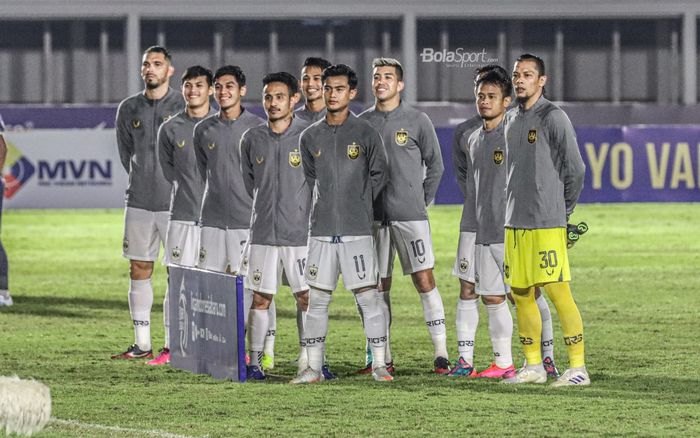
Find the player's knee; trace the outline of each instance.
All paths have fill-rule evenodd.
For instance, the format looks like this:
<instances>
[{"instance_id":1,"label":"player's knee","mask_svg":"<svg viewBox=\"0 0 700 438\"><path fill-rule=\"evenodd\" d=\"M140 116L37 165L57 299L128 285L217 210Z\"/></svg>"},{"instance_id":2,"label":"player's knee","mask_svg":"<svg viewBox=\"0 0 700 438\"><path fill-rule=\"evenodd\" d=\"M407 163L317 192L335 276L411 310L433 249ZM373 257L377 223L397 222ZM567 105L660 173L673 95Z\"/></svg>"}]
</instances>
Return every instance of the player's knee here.
<instances>
[{"instance_id":1,"label":"player's knee","mask_svg":"<svg viewBox=\"0 0 700 438\"><path fill-rule=\"evenodd\" d=\"M308 309L309 297L309 293L307 289L306 291L302 291L295 294L294 294L296 301L298 309L302 311L307 311Z\"/></svg>"},{"instance_id":2,"label":"player's knee","mask_svg":"<svg viewBox=\"0 0 700 438\"><path fill-rule=\"evenodd\" d=\"M474 283L468 282L460 279L460 299L465 300L473 300L478 298L475 291L475 287Z\"/></svg>"},{"instance_id":3,"label":"player's knee","mask_svg":"<svg viewBox=\"0 0 700 438\"><path fill-rule=\"evenodd\" d=\"M426 293L432 291L436 286L434 278L432 269L427 269L422 271L416 272L412 274L412 278L415 288L421 293Z\"/></svg>"},{"instance_id":4,"label":"player's knee","mask_svg":"<svg viewBox=\"0 0 700 438\"><path fill-rule=\"evenodd\" d=\"M505 296L501 295L483 295L481 296L482 302L486 305L497 305L503 303L505 300Z\"/></svg>"},{"instance_id":5,"label":"player's knee","mask_svg":"<svg viewBox=\"0 0 700 438\"><path fill-rule=\"evenodd\" d=\"M146 261L131 260L130 265L130 278L133 280L145 280L150 278L153 272L154 262Z\"/></svg>"},{"instance_id":6,"label":"player's knee","mask_svg":"<svg viewBox=\"0 0 700 438\"><path fill-rule=\"evenodd\" d=\"M391 289L392 283L392 277L381 278L379 285L379 291L383 292L388 291Z\"/></svg>"},{"instance_id":7,"label":"player's knee","mask_svg":"<svg viewBox=\"0 0 700 438\"><path fill-rule=\"evenodd\" d=\"M254 292L253 299L252 308L256 310L265 310L269 309L269 307L272 301L273 297L272 295L259 292Z\"/></svg>"},{"instance_id":8,"label":"player's knee","mask_svg":"<svg viewBox=\"0 0 700 438\"><path fill-rule=\"evenodd\" d=\"M511 292L513 296L514 300L515 299L522 297L526 297L530 294L533 293L534 295L534 289L536 288L527 288L523 289L517 288L511 288Z\"/></svg>"}]
</instances>

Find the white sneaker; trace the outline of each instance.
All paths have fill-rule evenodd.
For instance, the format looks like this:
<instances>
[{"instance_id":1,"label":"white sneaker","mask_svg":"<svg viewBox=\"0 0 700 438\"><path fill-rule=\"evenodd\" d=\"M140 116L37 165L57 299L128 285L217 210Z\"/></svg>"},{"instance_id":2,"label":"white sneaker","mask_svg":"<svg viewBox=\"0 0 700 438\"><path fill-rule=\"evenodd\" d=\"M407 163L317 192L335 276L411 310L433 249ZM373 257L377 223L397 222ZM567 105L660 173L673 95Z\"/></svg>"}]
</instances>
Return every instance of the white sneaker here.
<instances>
[{"instance_id":1,"label":"white sneaker","mask_svg":"<svg viewBox=\"0 0 700 438\"><path fill-rule=\"evenodd\" d=\"M372 373L372 377L373 377L375 381L392 381L394 380L393 376L389 373L386 367L387 366L383 366L373 369Z\"/></svg>"},{"instance_id":2,"label":"white sneaker","mask_svg":"<svg viewBox=\"0 0 700 438\"><path fill-rule=\"evenodd\" d=\"M10 297L9 292L6 297L2 295L0 295L0 307L9 307L13 305L13 301L11 295Z\"/></svg>"},{"instance_id":3,"label":"white sneaker","mask_svg":"<svg viewBox=\"0 0 700 438\"><path fill-rule=\"evenodd\" d=\"M553 387L576 386L589 386L591 382L585 366L584 367L574 368L567 369L551 386Z\"/></svg>"},{"instance_id":4,"label":"white sneaker","mask_svg":"<svg viewBox=\"0 0 700 438\"><path fill-rule=\"evenodd\" d=\"M325 379L321 371L316 371L309 367L295 377L295 378L290 381L290 384L316 383L324 381Z\"/></svg>"},{"instance_id":5,"label":"white sneaker","mask_svg":"<svg viewBox=\"0 0 700 438\"><path fill-rule=\"evenodd\" d=\"M501 383L508 384L518 384L527 383L544 384L547 380L547 374L543 366L540 364L535 366L525 366L519 369L514 377L503 379Z\"/></svg>"}]
</instances>

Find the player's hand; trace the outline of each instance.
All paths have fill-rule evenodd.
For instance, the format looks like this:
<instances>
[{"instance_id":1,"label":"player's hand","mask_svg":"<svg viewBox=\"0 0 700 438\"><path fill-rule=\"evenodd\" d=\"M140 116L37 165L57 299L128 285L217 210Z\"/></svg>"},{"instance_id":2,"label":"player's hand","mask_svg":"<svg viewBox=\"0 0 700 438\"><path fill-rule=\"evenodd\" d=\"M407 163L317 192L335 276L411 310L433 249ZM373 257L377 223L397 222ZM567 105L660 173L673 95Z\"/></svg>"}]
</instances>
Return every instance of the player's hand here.
<instances>
[{"instance_id":1,"label":"player's hand","mask_svg":"<svg viewBox=\"0 0 700 438\"><path fill-rule=\"evenodd\" d=\"M585 222L581 222L577 225L571 224L567 224L567 248L571 249L578 240L579 240L581 235L585 234L589 230L588 226Z\"/></svg>"}]
</instances>

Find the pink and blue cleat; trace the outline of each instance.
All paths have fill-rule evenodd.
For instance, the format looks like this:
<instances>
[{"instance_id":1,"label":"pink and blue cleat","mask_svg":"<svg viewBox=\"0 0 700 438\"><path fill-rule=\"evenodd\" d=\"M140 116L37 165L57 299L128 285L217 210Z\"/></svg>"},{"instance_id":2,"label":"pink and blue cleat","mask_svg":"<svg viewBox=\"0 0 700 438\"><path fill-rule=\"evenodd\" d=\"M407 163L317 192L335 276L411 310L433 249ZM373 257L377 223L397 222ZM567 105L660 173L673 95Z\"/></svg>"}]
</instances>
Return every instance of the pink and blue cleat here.
<instances>
[{"instance_id":1,"label":"pink and blue cleat","mask_svg":"<svg viewBox=\"0 0 700 438\"><path fill-rule=\"evenodd\" d=\"M516 372L515 368L512 364L508 367L504 368L499 367L493 362L490 367L480 372L475 376L478 378L485 378L494 379L509 378L515 376Z\"/></svg>"},{"instance_id":2,"label":"pink and blue cleat","mask_svg":"<svg viewBox=\"0 0 700 438\"><path fill-rule=\"evenodd\" d=\"M159 351L159 353L156 358L155 358L145 363L148 365L155 366L165 365L170 363L170 353L169 348L164 348Z\"/></svg>"}]
</instances>

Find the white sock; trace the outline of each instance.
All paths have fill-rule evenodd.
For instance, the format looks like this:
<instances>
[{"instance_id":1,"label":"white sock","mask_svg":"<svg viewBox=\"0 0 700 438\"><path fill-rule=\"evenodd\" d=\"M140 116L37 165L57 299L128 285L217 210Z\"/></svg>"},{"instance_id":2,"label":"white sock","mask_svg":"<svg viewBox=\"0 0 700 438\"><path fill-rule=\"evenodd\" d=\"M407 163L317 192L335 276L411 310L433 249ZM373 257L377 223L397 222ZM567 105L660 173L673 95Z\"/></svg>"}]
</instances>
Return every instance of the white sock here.
<instances>
[{"instance_id":1,"label":"white sock","mask_svg":"<svg viewBox=\"0 0 700 438\"><path fill-rule=\"evenodd\" d=\"M426 293L419 293L423 307L425 321L432 339L434 346L434 354L435 358L440 357L448 358L446 343L446 332L444 307L437 287Z\"/></svg>"},{"instance_id":2,"label":"white sock","mask_svg":"<svg viewBox=\"0 0 700 438\"><path fill-rule=\"evenodd\" d=\"M261 367L260 361L265 341L265 336L267 332L269 319L267 310L259 309L251 309L249 319L249 345L250 365Z\"/></svg>"},{"instance_id":3,"label":"white sock","mask_svg":"<svg viewBox=\"0 0 700 438\"><path fill-rule=\"evenodd\" d=\"M164 333L164 348L169 349L169 314L170 316L169 309L169 301L168 297L169 293L169 289L170 288L166 287L165 298L164 296L163 307Z\"/></svg>"},{"instance_id":4,"label":"white sock","mask_svg":"<svg viewBox=\"0 0 700 438\"><path fill-rule=\"evenodd\" d=\"M379 304L383 314L386 321L387 332L387 336L385 350L385 360L387 364L391 363L393 361L391 352L390 339L391 338L390 333L392 317L391 313L390 290L378 292L379 298Z\"/></svg>"},{"instance_id":5,"label":"white sock","mask_svg":"<svg viewBox=\"0 0 700 438\"><path fill-rule=\"evenodd\" d=\"M274 357L274 349L276 334L276 306L274 298L269 305L268 312L268 327L265 338L263 351L266 356Z\"/></svg>"},{"instance_id":6,"label":"white sock","mask_svg":"<svg viewBox=\"0 0 700 438\"><path fill-rule=\"evenodd\" d=\"M380 302L384 300L378 296L377 289L372 289L367 291L354 294L358 305L362 310L364 317L364 327L367 341L372 351L373 358L372 367L376 368L385 366L385 357L386 335L387 326L384 314Z\"/></svg>"},{"instance_id":7,"label":"white sock","mask_svg":"<svg viewBox=\"0 0 700 438\"><path fill-rule=\"evenodd\" d=\"M473 365L473 358L475 341L475 337L479 320L478 299L468 300L458 299L456 318L456 326L459 356L463 358L468 364Z\"/></svg>"},{"instance_id":8,"label":"white sock","mask_svg":"<svg viewBox=\"0 0 700 438\"><path fill-rule=\"evenodd\" d=\"M131 317L133 322L135 335L135 342L140 349L144 351L151 350L150 321L150 315L153 302L153 291L150 278L145 280L131 280L128 296Z\"/></svg>"},{"instance_id":9,"label":"white sock","mask_svg":"<svg viewBox=\"0 0 700 438\"><path fill-rule=\"evenodd\" d=\"M248 322L249 312L252 306L253 298L253 291L245 287L243 297L243 307L244 323L244 327L248 328Z\"/></svg>"},{"instance_id":10,"label":"white sock","mask_svg":"<svg viewBox=\"0 0 700 438\"><path fill-rule=\"evenodd\" d=\"M549 357L553 359L554 355L554 349L553 332L551 312L543 293L536 300L540 312L542 323L541 341L542 351L542 358Z\"/></svg>"},{"instance_id":11,"label":"white sock","mask_svg":"<svg viewBox=\"0 0 700 438\"><path fill-rule=\"evenodd\" d=\"M304 326L306 318L306 311L301 310L300 306L297 303L297 323L298 335L299 339L300 351L298 359L298 372L304 371L308 366L308 356L307 349L305 345L304 336Z\"/></svg>"},{"instance_id":12,"label":"white sock","mask_svg":"<svg viewBox=\"0 0 700 438\"><path fill-rule=\"evenodd\" d=\"M333 296L330 293L311 287L309 293L309 303L304 326L304 341L307 351L309 367L318 372L322 370L325 348L325 342L328 329L328 316L329 306Z\"/></svg>"},{"instance_id":13,"label":"white sock","mask_svg":"<svg viewBox=\"0 0 700 438\"><path fill-rule=\"evenodd\" d=\"M501 368L506 368L513 365L511 348L513 329L513 319L506 301L499 304L486 304L489 320L488 327L493 349L496 365Z\"/></svg>"}]
</instances>

